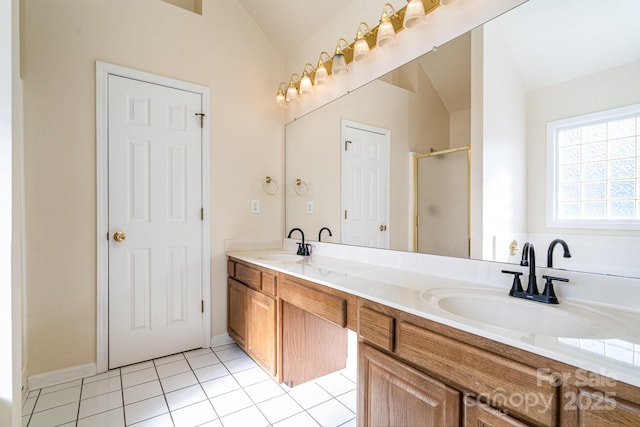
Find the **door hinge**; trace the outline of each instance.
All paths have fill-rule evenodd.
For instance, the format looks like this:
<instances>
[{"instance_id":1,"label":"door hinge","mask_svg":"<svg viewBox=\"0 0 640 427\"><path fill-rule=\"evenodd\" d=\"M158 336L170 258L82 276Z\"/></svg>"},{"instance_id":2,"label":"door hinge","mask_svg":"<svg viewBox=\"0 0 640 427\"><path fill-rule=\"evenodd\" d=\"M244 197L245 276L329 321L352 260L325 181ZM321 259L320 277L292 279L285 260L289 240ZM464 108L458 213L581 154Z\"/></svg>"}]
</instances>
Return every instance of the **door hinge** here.
<instances>
[{"instance_id":1,"label":"door hinge","mask_svg":"<svg viewBox=\"0 0 640 427\"><path fill-rule=\"evenodd\" d=\"M348 140L346 140L344 144L344 150L347 151L348 151L348 144L351 144L352 142Z\"/></svg>"},{"instance_id":2,"label":"door hinge","mask_svg":"<svg viewBox=\"0 0 640 427\"><path fill-rule=\"evenodd\" d=\"M345 210L344 213L344 218L346 221L347 217L347 210Z\"/></svg>"},{"instance_id":3,"label":"door hinge","mask_svg":"<svg viewBox=\"0 0 640 427\"><path fill-rule=\"evenodd\" d=\"M200 122L201 128L203 128L203 124L205 115L204 113L195 113L195 115L200 117Z\"/></svg>"},{"instance_id":4,"label":"door hinge","mask_svg":"<svg viewBox=\"0 0 640 427\"><path fill-rule=\"evenodd\" d=\"M205 301L201 300L201 313L204 313L204 302Z\"/></svg>"},{"instance_id":5,"label":"door hinge","mask_svg":"<svg viewBox=\"0 0 640 427\"><path fill-rule=\"evenodd\" d=\"M109 239L109 231L108 233L107 231L106 236L107 242Z\"/></svg>"},{"instance_id":6,"label":"door hinge","mask_svg":"<svg viewBox=\"0 0 640 427\"><path fill-rule=\"evenodd\" d=\"M204 220L204 209L202 206L201 211L201 220Z\"/></svg>"}]
</instances>

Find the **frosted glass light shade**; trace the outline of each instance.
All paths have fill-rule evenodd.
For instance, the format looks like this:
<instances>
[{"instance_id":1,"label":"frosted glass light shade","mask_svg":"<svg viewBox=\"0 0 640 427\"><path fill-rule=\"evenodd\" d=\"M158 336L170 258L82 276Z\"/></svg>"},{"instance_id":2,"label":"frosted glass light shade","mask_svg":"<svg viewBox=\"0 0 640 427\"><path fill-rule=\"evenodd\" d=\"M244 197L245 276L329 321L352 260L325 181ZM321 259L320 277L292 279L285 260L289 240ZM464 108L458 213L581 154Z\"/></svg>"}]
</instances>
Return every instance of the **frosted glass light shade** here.
<instances>
[{"instance_id":1,"label":"frosted glass light shade","mask_svg":"<svg viewBox=\"0 0 640 427\"><path fill-rule=\"evenodd\" d=\"M365 58L369 52L371 50L370 49L367 42L364 38L357 39L354 45L354 55L353 57L355 61L359 61Z\"/></svg>"},{"instance_id":2,"label":"frosted glass light shade","mask_svg":"<svg viewBox=\"0 0 640 427\"><path fill-rule=\"evenodd\" d=\"M305 73L302 78L300 82L300 94L310 93L313 91L312 84L311 80L307 73Z\"/></svg>"},{"instance_id":3,"label":"frosted glass light shade","mask_svg":"<svg viewBox=\"0 0 640 427\"><path fill-rule=\"evenodd\" d=\"M285 96L281 89L279 90L276 96L276 105L279 107L285 107Z\"/></svg>"},{"instance_id":4,"label":"frosted glass light shade","mask_svg":"<svg viewBox=\"0 0 640 427\"><path fill-rule=\"evenodd\" d=\"M323 63L318 65L315 72L314 80L314 84L317 85L324 84L326 81L328 77L328 73Z\"/></svg>"},{"instance_id":5,"label":"frosted glass light shade","mask_svg":"<svg viewBox=\"0 0 640 427\"><path fill-rule=\"evenodd\" d=\"M286 101L292 101L296 99L298 95L297 89L293 83L291 83L287 89L286 94Z\"/></svg>"},{"instance_id":6,"label":"frosted glass light shade","mask_svg":"<svg viewBox=\"0 0 640 427\"><path fill-rule=\"evenodd\" d=\"M332 73L338 75L344 74L348 72L348 70L345 57L342 53L339 53L334 55L332 65Z\"/></svg>"},{"instance_id":7,"label":"frosted glass light shade","mask_svg":"<svg viewBox=\"0 0 640 427\"><path fill-rule=\"evenodd\" d=\"M393 25L390 21L384 21L380 23L378 28L377 41L377 46L382 47L386 45L390 44L394 41L395 37L395 31Z\"/></svg>"},{"instance_id":8,"label":"frosted glass light shade","mask_svg":"<svg viewBox=\"0 0 640 427\"><path fill-rule=\"evenodd\" d=\"M407 6L404 19L403 25L405 28L409 28L418 24L425 15L424 4L423 6L422 0L410 0Z\"/></svg>"}]
</instances>

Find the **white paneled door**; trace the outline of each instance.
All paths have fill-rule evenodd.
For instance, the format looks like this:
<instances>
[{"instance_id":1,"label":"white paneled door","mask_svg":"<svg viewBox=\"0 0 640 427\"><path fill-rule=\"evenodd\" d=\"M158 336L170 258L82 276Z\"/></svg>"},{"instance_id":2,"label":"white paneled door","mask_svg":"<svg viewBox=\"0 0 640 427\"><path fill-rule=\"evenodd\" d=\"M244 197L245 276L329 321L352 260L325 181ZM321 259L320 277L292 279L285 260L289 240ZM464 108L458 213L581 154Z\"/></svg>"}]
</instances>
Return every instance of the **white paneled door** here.
<instances>
[{"instance_id":1,"label":"white paneled door","mask_svg":"<svg viewBox=\"0 0 640 427\"><path fill-rule=\"evenodd\" d=\"M342 161L342 204L343 208L342 219L342 243L346 244L382 248L389 248L389 191L390 131L388 130L351 122L344 120L342 127L343 152Z\"/></svg>"},{"instance_id":2,"label":"white paneled door","mask_svg":"<svg viewBox=\"0 0 640 427\"><path fill-rule=\"evenodd\" d=\"M200 94L113 75L108 76L108 213L109 217L108 282L108 367L113 368L201 346L203 333L202 310L202 141L201 118L202 98Z\"/></svg>"}]
</instances>

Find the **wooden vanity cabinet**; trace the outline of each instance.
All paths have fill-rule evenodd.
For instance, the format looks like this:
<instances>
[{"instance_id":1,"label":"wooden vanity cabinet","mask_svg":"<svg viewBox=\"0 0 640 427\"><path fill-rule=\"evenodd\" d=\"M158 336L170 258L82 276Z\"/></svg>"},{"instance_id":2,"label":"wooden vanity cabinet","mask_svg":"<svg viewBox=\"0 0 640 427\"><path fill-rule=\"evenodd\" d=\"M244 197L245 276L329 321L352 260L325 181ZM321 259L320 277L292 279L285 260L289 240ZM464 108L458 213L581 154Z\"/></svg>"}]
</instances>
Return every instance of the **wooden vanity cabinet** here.
<instances>
[{"instance_id":1,"label":"wooden vanity cabinet","mask_svg":"<svg viewBox=\"0 0 640 427\"><path fill-rule=\"evenodd\" d=\"M277 275L271 271L237 261L229 260L228 265L228 333L244 351L272 375L277 376L277 305L275 296L277 291Z\"/></svg>"}]
</instances>

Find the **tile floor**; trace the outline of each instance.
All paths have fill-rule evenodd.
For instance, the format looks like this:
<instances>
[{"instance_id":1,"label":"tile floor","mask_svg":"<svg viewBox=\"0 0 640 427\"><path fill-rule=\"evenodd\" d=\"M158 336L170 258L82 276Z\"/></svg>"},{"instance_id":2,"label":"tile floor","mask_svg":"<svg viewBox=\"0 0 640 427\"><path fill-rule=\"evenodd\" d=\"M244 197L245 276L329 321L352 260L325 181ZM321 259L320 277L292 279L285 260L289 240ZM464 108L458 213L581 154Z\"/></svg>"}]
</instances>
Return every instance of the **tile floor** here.
<instances>
[{"instance_id":1,"label":"tile floor","mask_svg":"<svg viewBox=\"0 0 640 427\"><path fill-rule=\"evenodd\" d=\"M352 367L292 388L278 384L235 344L190 351L112 370L102 374L38 390L30 391L23 408L23 426L35 427L70 426L112 427L123 426L147 427L152 426L214 426L233 427L293 426L352 427L356 425L356 370Z\"/></svg>"}]
</instances>

